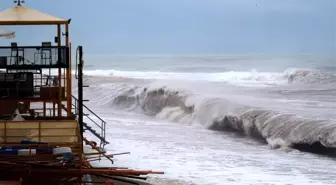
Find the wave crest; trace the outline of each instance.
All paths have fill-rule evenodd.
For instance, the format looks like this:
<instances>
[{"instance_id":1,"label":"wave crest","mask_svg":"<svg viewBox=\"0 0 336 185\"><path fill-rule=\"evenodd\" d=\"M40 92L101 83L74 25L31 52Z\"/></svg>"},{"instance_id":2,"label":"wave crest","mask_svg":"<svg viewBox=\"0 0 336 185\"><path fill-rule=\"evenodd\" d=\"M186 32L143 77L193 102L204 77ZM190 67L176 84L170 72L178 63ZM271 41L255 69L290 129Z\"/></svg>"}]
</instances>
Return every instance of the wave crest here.
<instances>
[{"instance_id":1,"label":"wave crest","mask_svg":"<svg viewBox=\"0 0 336 185\"><path fill-rule=\"evenodd\" d=\"M284 77L288 79L288 83L300 82L303 83L336 83L336 74L332 72L322 71L318 70L304 69L287 69L284 73Z\"/></svg>"},{"instance_id":2,"label":"wave crest","mask_svg":"<svg viewBox=\"0 0 336 185\"><path fill-rule=\"evenodd\" d=\"M129 71L107 70L90 70L86 72L87 75L94 76L104 76L111 77L111 76L123 78L139 79L148 80L172 80L195 81L223 82L238 85L258 86L261 85L283 85L295 83L313 84L323 84L336 83L336 73L330 71L310 69L291 68L281 72L259 72L255 70L247 71L230 71L211 73L203 73L171 72L149 71Z\"/></svg>"}]
</instances>

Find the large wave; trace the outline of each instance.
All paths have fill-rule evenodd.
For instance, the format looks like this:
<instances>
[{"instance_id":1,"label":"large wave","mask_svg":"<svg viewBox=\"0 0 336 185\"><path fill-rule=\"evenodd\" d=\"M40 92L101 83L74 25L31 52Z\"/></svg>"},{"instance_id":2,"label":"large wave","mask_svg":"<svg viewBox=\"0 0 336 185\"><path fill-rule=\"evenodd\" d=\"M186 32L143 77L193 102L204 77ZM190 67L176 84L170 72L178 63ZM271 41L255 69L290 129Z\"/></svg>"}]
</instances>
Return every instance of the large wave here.
<instances>
[{"instance_id":1,"label":"large wave","mask_svg":"<svg viewBox=\"0 0 336 185\"><path fill-rule=\"evenodd\" d=\"M251 137L259 139L266 142L273 148L295 148L309 151L336 155L336 123L332 120L328 120L305 118L298 115L276 111L269 107L263 108L244 104L231 99L225 95L219 96L206 96L206 94L197 94L179 90L170 86L148 86L148 82L143 83L143 79L139 79L118 77L94 77L86 76L86 80L93 80L88 84L95 84L88 91L94 91L86 94L93 95L88 99L94 99L97 104L105 104L122 109L139 112L162 119L166 119L175 122L187 124L200 124L209 129L219 131L229 131L247 135ZM309 83L307 87L312 87L310 83L326 83L328 87L334 87L336 77L334 73L328 72L305 69L289 69L280 75L287 83ZM99 91L100 96L97 96Z\"/></svg>"},{"instance_id":2,"label":"large wave","mask_svg":"<svg viewBox=\"0 0 336 185\"><path fill-rule=\"evenodd\" d=\"M208 129L219 131L229 131L247 135L267 142L273 148L288 147L315 152L331 154L336 156L336 123L329 120L318 120L306 119L293 114L288 114L260 108L241 105L221 98L209 98L211 99L190 96L177 91L170 90L164 87L155 89L141 88L136 88L127 90L115 97L111 102L113 106L130 109L160 118L182 123L196 123L204 125Z\"/></svg>"}]
</instances>

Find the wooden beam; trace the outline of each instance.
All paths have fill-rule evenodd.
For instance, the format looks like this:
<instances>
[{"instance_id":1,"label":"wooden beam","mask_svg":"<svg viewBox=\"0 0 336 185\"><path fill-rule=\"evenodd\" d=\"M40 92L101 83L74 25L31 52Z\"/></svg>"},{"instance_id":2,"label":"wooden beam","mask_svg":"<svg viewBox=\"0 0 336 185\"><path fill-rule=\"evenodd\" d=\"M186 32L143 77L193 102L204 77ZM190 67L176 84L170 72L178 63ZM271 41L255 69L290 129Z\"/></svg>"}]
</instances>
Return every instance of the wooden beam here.
<instances>
[{"instance_id":1,"label":"wooden beam","mask_svg":"<svg viewBox=\"0 0 336 185\"><path fill-rule=\"evenodd\" d=\"M53 103L53 117L55 117L56 112L55 114L56 105L55 107L55 102L51 102Z\"/></svg>"},{"instance_id":2,"label":"wooden beam","mask_svg":"<svg viewBox=\"0 0 336 185\"><path fill-rule=\"evenodd\" d=\"M71 77L72 79L71 72L71 66L72 64L71 59L72 57L71 52L72 48L71 47L71 43L69 43L69 24L67 24L65 25L66 29L66 46L70 47L69 48L69 66L66 70L66 75L67 81L66 79L67 85L66 83L67 95L67 116L70 117L72 116L71 110L72 108L72 86Z\"/></svg>"},{"instance_id":3,"label":"wooden beam","mask_svg":"<svg viewBox=\"0 0 336 185\"><path fill-rule=\"evenodd\" d=\"M46 102L43 102L43 116L46 117Z\"/></svg>"},{"instance_id":4,"label":"wooden beam","mask_svg":"<svg viewBox=\"0 0 336 185\"><path fill-rule=\"evenodd\" d=\"M58 88L59 86L58 93L58 118L61 118L62 114L62 72L60 67L58 70ZM61 46L61 25L59 24L58 23L57 28L58 45L59 46Z\"/></svg>"},{"instance_id":5,"label":"wooden beam","mask_svg":"<svg viewBox=\"0 0 336 185\"><path fill-rule=\"evenodd\" d=\"M68 24L68 21L66 20L60 20L58 21L0 21L0 25L3 26L9 26L14 25L12 26L19 25L55 25L64 24Z\"/></svg>"}]
</instances>

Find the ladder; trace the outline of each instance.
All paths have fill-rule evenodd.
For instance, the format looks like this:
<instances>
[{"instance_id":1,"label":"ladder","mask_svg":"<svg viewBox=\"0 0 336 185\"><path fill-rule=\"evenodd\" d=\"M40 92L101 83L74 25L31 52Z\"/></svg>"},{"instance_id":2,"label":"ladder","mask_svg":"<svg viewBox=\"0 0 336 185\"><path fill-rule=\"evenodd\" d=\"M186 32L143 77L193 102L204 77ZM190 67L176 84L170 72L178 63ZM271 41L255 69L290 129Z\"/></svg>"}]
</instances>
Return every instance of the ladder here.
<instances>
[{"instance_id":1,"label":"ladder","mask_svg":"<svg viewBox=\"0 0 336 185\"><path fill-rule=\"evenodd\" d=\"M109 143L106 139L106 121L105 121L99 116L84 104L82 104L84 110L83 111L83 116L88 120L85 122L83 121L84 132L86 130L90 131L95 137L97 137L100 141L100 145L102 148ZM76 97L72 95L73 103L73 107L75 110L75 115L79 115L78 112L78 108L79 101ZM94 126L98 128L100 130L98 131L96 130L91 127Z\"/></svg>"}]
</instances>

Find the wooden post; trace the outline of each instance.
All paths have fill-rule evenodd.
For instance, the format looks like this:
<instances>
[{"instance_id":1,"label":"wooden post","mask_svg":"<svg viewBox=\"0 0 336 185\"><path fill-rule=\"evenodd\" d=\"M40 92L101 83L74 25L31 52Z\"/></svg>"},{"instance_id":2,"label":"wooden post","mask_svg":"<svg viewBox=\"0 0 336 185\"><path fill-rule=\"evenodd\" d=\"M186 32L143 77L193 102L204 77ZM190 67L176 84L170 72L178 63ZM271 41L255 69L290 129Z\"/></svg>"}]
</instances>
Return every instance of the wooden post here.
<instances>
[{"instance_id":1,"label":"wooden post","mask_svg":"<svg viewBox=\"0 0 336 185\"><path fill-rule=\"evenodd\" d=\"M66 82L67 82L66 86L67 90L67 117L71 117L72 101L72 86L71 77L72 79L71 72L71 57L72 59L71 52L71 44L69 42L69 23L68 23L65 25L66 29L66 46L68 46L70 51L69 52L69 66L66 71L66 75L67 79Z\"/></svg>"},{"instance_id":2,"label":"wooden post","mask_svg":"<svg viewBox=\"0 0 336 185\"><path fill-rule=\"evenodd\" d=\"M43 105L43 116L46 117L46 102L44 100Z\"/></svg>"},{"instance_id":3,"label":"wooden post","mask_svg":"<svg viewBox=\"0 0 336 185\"><path fill-rule=\"evenodd\" d=\"M5 121L4 124L4 143L7 143L7 121Z\"/></svg>"},{"instance_id":4,"label":"wooden post","mask_svg":"<svg viewBox=\"0 0 336 185\"><path fill-rule=\"evenodd\" d=\"M66 75L66 70L64 67L63 72L63 87L66 87L66 78L67 80Z\"/></svg>"},{"instance_id":5,"label":"wooden post","mask_svg":"<svg viewBox=\"0 0 336 185\"><path fill-rule=\"evenodd\" d=\"M56 115L55 111L56 107L55 106L55 102L53 100L53 115L54 119Z\"/></svg>"},{"instance_id":6,"label":"wooden post","mask_svg":"<svg viewBox=\"0 0 336 185\"><path fill-rule=\"evenodd\" d=\"M59 86L58 91L58 118L60 119L62 115L62 71L60 67L58 70L58 88ZM58 45L60 48L61 44L61 25L59 24L58 23L57 28Z\"/></svg>"}]
</instances>

